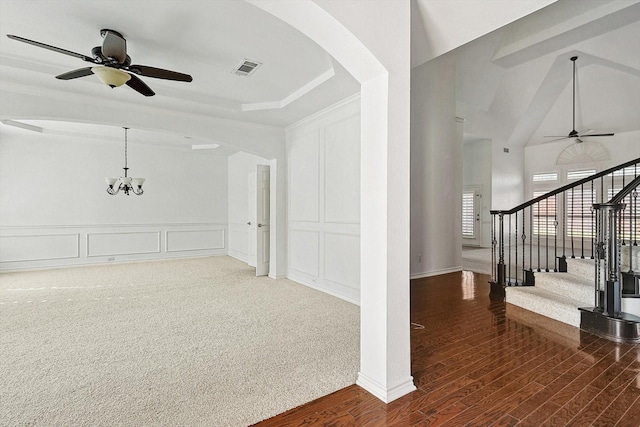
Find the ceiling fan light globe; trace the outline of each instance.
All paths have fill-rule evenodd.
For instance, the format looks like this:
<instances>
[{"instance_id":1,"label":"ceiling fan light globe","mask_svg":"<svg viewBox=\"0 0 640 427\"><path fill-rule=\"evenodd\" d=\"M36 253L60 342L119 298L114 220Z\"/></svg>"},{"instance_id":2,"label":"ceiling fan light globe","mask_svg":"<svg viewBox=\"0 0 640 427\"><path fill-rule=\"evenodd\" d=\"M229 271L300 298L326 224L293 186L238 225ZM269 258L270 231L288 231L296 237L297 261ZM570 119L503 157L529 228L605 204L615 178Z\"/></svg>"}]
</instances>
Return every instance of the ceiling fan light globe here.
<instances>
[{"instance_id":1,"label":"ceiling fan light globe","mask_svg":"<svg viewBox=\"0 0 640 427\"><path fill-rule=\"evenodd\" d=\"M105 178L105 182L110 186L113 186L117 180L117 178Z\"/></svg>"},{"instance_id":2,"label":"ceiling fan light globe","mask_svg":"<svg viewBox=\"0 0 640 427\"><path fill-rule=\"evenodd\" d=\"M143 187L142 186L145 181L145 178L133 178L133 182L135 186L139 187Z\"/></svg>"},{"instance_id":3,"label":"ceiling fan light globe","mask_svg":"<svg viewBox=\"0 0 640 427\"><path fill-rule=\"evenodd\" d=\"M121 86L131 79L131 76L127 73L121 70L115 68L102 66L92 67L91 71L98 76L99 79L105 84L113 88Z\"/></svg>"}]
</instances>

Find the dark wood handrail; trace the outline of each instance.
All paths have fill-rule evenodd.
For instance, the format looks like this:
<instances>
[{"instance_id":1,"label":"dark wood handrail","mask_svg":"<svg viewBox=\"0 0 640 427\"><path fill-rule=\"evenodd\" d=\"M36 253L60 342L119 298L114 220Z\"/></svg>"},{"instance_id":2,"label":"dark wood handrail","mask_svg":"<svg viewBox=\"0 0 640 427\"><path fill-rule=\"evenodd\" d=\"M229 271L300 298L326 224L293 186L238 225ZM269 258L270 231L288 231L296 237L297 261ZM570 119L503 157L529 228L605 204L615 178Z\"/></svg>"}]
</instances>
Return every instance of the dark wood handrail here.
<instances>
[{"instance_id":1,"label":"dark wood handrail","mask_svg":"<svg viewBox=\"0 0 640 427\"><path fill-rule=\"evenodd\" d=\"M617 204L622 202L625 197L631 193L634 189L640 185L640 176L638 176L615 195L613 197L609 202L609 204Z\"/></svg>"},{"instance_id":2,"label":"dark wood handrail","mask_svg":"<svg viewBox=\"0 0 640 427\"><path fill-rule=\"evenodd\" d=\"M638 158L627 162L605 170L567 185L551 191L517 206L509 210L490 210L491 215L498 214L508 215L514 213L550 197L594 180L607 175L618 170L626 168L626 167L640 163L640 158ZM638 178L637 178L631 182L635 182ZM628 191L631 192L632 188ZM627 189L628 186L624 188Z\"/></svg>"}]
</instances>

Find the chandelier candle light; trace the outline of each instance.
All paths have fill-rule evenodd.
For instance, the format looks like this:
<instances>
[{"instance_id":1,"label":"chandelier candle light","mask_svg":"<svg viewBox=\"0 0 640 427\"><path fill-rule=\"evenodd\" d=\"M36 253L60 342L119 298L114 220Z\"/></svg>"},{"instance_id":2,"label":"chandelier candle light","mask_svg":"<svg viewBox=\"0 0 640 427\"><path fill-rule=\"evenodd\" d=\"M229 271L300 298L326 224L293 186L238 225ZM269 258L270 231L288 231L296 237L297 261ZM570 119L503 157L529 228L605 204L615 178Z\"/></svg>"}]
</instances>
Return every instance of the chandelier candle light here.
<instances>
[{"instance_id":1,"label":"chandelier candle light","mask_svg":"<svg viewBox=\"0 0 640 427\"><path fill-rule=\"evenodd\" d=\"M121 190L127 195L131 193L142 196L143 192L142 186L145 180L144 178L136 178L128 177L127 156L127 132L128 128L123 127L125 133L124 148L125 158L124 177L116 178L104 178L108 185L107 192L111 195L115 195Z\"/></svg>"}]
</instances>

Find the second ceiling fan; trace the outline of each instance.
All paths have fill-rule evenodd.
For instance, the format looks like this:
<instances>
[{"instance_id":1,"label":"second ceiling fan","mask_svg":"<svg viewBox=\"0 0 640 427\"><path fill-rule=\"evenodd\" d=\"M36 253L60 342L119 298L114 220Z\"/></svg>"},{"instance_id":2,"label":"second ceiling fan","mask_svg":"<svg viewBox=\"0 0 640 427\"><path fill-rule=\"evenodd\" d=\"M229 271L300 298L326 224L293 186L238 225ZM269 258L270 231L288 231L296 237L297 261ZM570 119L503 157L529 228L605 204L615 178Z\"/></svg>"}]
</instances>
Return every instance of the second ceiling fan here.
<instances>
[{"instance_id":1,"label":"second ceiling fan","mask_svg":"<svg viewBox=\"0 0 640 427\"><path fill-rule=\"evenodd\" d=\"M613 136L615 133L591 133L594 131L592 130L581 132L576 131L575 121L576 113L576 61L578 58L578 56L574 56L570 58L573 64L573 114L572 129L567 136L545 136L545 138L557 138L546 142L550 142L557 141L567 139L574 139L578 144L583 142L582 138L589 137L606 137Z\"/></svg>"}]
</instances>

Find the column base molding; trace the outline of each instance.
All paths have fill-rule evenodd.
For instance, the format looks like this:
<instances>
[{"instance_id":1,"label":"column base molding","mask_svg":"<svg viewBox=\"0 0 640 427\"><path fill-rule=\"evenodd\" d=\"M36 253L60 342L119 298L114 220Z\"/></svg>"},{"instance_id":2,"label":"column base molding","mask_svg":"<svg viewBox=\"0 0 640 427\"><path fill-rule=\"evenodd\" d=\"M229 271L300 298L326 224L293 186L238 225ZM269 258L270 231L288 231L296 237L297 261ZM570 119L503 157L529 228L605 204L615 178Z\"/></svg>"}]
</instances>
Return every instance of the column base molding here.
<instances>
[{"instance_id":1,"label":"column base molding","mask_svg":"<svg viewBox=\"0 0 640 427\"><path fill-rule=\"evenodd\" d=\"M356 384L363 388L385 403L389 403L407 394L416 390L416 387L413 382L413 377L410 376L402 382L394 387L388 388L360 372L359 371Z\"/></svg>"}]
</instances>

